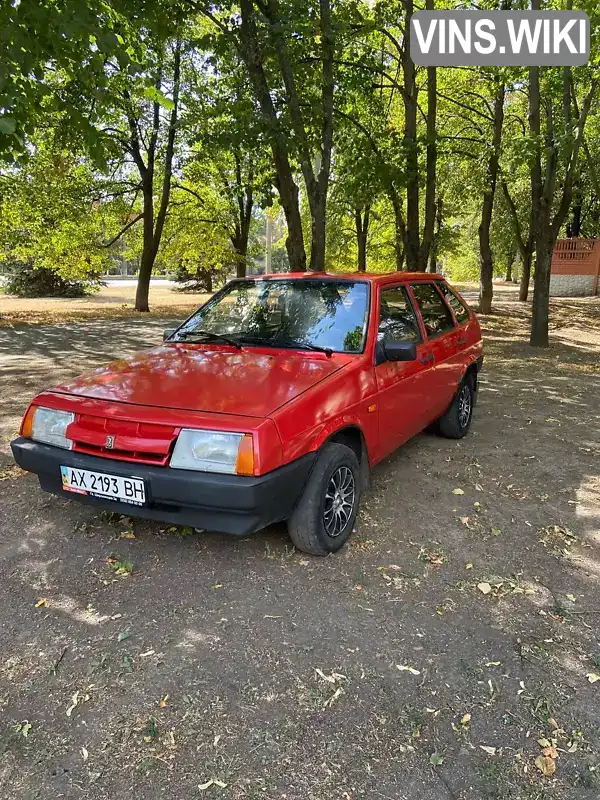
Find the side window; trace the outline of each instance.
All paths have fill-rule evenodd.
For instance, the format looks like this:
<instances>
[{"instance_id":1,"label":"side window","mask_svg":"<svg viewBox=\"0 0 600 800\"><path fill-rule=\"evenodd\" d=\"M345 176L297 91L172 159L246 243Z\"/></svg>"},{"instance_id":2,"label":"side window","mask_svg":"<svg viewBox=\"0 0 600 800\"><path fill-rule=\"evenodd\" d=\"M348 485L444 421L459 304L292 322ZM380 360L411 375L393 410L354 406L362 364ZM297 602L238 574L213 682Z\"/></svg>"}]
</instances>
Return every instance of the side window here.
<instances>
[{"instance_id":1,"label":"side window","mask_svg":"<svg viewBox=\"0 0 600 800\"><path fill-rule=\"evenodd\" d=\"M380 296L380 320L378 334L379 341L392 341L421 342L421 336L416 316L405 289L401 286L382 290Z\"/></svg>"},{"instance_id":2,"label":"side window","mask_svg":"<svg viewBox=\"0 0 600 800\"><path fill-rule=\"evenodd\" d=\"M451 313L433 284L423 283L410 285L413 291L421 312L428 337L436 337L452 329L454 325Z\"/></svg>"},{"instance_id":3,"label":"side window","mask_svg":"<svg viewBox=\"0 0 600 800\"><path fill-rule=\"evenodd\" d=\"M469 320L470 316L469 310L465 305L446 283L438 283L437 285L444 296L447 302L451 307L459 324L461 324Z\"/></svg>"}]
</instances>

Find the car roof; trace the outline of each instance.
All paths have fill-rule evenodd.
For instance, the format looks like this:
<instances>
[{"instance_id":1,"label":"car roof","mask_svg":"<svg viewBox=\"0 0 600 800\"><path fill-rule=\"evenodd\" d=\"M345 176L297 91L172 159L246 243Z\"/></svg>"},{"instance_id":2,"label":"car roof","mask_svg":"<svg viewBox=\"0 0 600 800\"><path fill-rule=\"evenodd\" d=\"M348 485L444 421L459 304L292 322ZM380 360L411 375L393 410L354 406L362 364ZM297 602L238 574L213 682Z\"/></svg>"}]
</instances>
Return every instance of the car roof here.
<instances>
[{"instance_id":1,"label":"car roof","mask_svg":"<svg viewBox=\"0 0 600 800\"><path fill-rule=\"evenodd\" d=\"M419 272L402 272L398 271L386 273L364 272L340 273L318 272L302 272L278 273L267 275L251 275L241 280L301 279L329 279L361 281L373 284L380 284L440 280L446 280L443 276L435 273Z\"/></svg>"}]
</instances>

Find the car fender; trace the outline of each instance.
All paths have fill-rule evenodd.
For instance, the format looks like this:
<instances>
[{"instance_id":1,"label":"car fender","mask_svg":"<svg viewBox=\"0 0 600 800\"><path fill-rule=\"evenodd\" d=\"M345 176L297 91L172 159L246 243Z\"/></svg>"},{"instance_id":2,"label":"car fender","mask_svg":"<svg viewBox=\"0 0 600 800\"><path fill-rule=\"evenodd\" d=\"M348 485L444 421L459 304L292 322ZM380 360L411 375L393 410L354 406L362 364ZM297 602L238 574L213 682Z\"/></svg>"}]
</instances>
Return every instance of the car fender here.
<instances>
[{"instance_id":1,"label":"car fender","mask_svg":"<svg viewBox=\"0 0 600 800\"><path fill-rule=\"evenodd\" d=\"M327 421L326 423L313 433L313 437L310 445L310 449L316 451L320 449L324 444L338 433L347 428L353 428L358 429L361 434L363 442L370 460L371 460L371 455L368 448L368 438L365 434L363 427L362 421L358 415L350 413L346 413Z\"/></svg>"}]
</instances>

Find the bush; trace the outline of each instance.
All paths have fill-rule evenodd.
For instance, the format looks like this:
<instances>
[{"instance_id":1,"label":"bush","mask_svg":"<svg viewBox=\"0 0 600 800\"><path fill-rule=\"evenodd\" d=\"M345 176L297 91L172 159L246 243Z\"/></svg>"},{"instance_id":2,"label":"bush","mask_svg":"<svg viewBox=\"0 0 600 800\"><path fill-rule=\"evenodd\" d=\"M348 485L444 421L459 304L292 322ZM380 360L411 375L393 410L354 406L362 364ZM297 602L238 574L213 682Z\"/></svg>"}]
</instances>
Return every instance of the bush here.
<instances>
[{"instance_id":1,"label":"bush","mask_svg":"<svg viewBox=\"0 0 600 800\"><path fill-rule=\"evenodd\" d=\"M98 276L92 275L84 280L77 280L65 279L53 270L43 267L34 267L31 263L21 262L15 262L7 269L7 280L4 287L5 292L20 297L43 297L47 296L75 298L91 294L99 289L101 282Z\"/></svg>"}]
</instances>

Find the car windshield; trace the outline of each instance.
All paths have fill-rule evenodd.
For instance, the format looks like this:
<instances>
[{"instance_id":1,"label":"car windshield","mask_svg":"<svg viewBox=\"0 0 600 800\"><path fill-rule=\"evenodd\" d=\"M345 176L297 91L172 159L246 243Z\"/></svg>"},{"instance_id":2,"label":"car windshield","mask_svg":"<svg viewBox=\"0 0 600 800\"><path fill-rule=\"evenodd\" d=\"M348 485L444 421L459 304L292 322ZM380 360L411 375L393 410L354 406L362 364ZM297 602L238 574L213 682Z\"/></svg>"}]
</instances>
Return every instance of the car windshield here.
<instances>
[{"instance_id":1,"label":"car windshield","mask_svg":"<svg viewBox=\"0 0 600 800\"><path fill-rule=\"evenodd\" d=\"M325 279L274 279L250 281L234 281L185 322L172 339L176 341L229 340L239 344L263 344L270 346L313 349L352 353L362 352L365 340L368 302L368 286L365 282Z\"/></svg>"}]
</instances>

